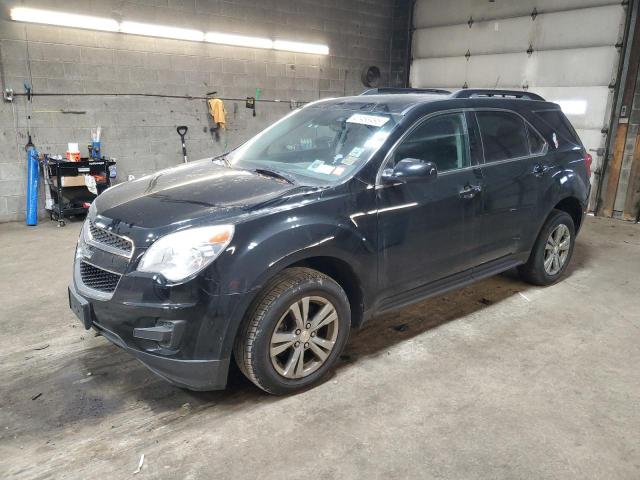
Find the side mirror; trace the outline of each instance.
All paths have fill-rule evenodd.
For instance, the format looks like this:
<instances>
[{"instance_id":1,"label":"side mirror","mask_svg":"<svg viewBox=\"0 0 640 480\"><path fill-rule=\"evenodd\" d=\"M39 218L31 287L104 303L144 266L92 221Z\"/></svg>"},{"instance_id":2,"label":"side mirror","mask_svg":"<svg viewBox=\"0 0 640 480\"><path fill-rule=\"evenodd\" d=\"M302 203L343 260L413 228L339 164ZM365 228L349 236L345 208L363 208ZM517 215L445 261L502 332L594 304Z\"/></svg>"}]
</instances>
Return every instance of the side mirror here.
<instances>
[{"instance_id":1,"label":"side mirror","mask_svg":"<svg viewBox=\"0 0 640 480\"><path fill-rule=\"evenodd\" d=\"M405 158L398 162L393 169L385 169L382 174L382 179L388 182L400 182L404 183L408 182L421 180L426 181L434 181L437 177L437 166L432 162L411 158Z\"/></svg>"}]
</instances>

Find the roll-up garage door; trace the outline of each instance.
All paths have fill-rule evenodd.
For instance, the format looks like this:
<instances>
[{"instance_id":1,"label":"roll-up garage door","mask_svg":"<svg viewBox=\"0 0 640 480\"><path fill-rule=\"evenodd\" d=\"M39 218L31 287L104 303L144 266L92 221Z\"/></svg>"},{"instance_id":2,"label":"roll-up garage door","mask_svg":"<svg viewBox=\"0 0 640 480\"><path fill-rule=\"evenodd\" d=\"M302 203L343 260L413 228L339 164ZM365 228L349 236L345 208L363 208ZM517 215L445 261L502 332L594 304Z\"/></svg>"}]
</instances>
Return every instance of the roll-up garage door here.
<instances>
[{"instance_id":1,"label":"roll-up garage door","mask_svg":"<svg viewBox=\"0 0 640 480\"><path fill-rule=\"evenodd\" d=\"M622 41L625 19L625 9L619 0L511 0L507 1L451 0L417 0L414 13L414 30L412 42L411 86L415 87L527 89L560 104L594 158L594 170L599 169L603 158L595 153L604 147L607 139L602 130L608 126L619 57L618 43Z\"/></svg>"}]
</instances>

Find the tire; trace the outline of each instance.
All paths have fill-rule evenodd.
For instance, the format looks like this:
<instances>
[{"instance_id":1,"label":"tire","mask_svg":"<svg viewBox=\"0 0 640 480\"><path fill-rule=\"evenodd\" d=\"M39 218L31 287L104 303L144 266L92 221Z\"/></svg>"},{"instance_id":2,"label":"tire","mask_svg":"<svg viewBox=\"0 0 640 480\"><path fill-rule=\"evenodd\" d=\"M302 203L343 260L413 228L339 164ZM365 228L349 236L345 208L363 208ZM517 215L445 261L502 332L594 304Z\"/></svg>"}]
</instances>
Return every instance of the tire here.
<instances>
[{"instance_id":1,"label":"tire","mask_svg":"<svg viewBox=\"0 0 640 480\"><path fill-rule=\"evenodd\" d=\"M553 210L543 226L534 245L528 262L517 269L522 279L529 283L540 286L546 286L556 283L563 275L572 257L576 237L574 221L568 213L558 210ZM557 264L551 257L557 256ZM566 240L568 234L568 246ZM561 240L556 243L556 239Z\"/></svg>"},{"instance_id":2,"label":"tire","mask_svg":"<svg viewBox=\"0 0 640 480\"><path fill-rule=\"evenodd\" d=\"M261 389L274 395L284 395L305 389L319 382L336 362L348 339L351 316L349 302L344 290L331 278L317 271L307 268L294 267L284 270L269 281L254 302L241 326L234 345L234 356L237 364L245 376Z\"/></svg>"}]
</instances>

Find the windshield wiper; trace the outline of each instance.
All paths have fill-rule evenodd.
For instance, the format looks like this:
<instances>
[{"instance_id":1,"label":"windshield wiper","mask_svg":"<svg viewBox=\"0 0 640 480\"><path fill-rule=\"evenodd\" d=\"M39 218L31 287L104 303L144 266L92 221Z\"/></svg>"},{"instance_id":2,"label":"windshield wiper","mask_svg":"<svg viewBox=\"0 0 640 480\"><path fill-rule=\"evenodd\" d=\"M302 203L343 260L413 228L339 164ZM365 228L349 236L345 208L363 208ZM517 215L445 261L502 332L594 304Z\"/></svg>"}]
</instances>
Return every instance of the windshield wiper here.
<instances>
[{"instance_id":1,"label":"windshield wiper","mask_svg":"<svg viewBox=\"0 0 640 480\"><path fill-rule=\"evenodd\" d=\"M288 175L278 171L267 169L262 168L258 168L253 170L255 172L259 174L276 178L282 179L291 184L295 184L296 183L294 179Z\"/></svg>"}]
</instances>

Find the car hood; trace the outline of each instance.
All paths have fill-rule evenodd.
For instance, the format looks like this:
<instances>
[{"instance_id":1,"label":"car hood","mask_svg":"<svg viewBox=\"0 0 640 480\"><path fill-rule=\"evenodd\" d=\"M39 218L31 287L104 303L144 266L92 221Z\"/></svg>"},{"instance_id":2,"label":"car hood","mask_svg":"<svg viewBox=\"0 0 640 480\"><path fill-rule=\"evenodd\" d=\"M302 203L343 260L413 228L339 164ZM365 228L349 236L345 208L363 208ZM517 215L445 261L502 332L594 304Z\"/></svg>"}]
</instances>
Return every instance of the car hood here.
<instances>
[{"instance_id":1,"label":"car hood","mask_svg":"<svg viewBox=\"0 0 640 480\"><path fill-rule=\"evenodd\" d=\"M300 188L286 182L245 170L229 168L215 164L209 158L166 170L112 187L100 195L95 201L97 213L112 220L125 223L131 227L154 228L192 221L206 216L208 220L215 221L221 220L284 196L289 192Z\"/></svg>"}]
</instances>

